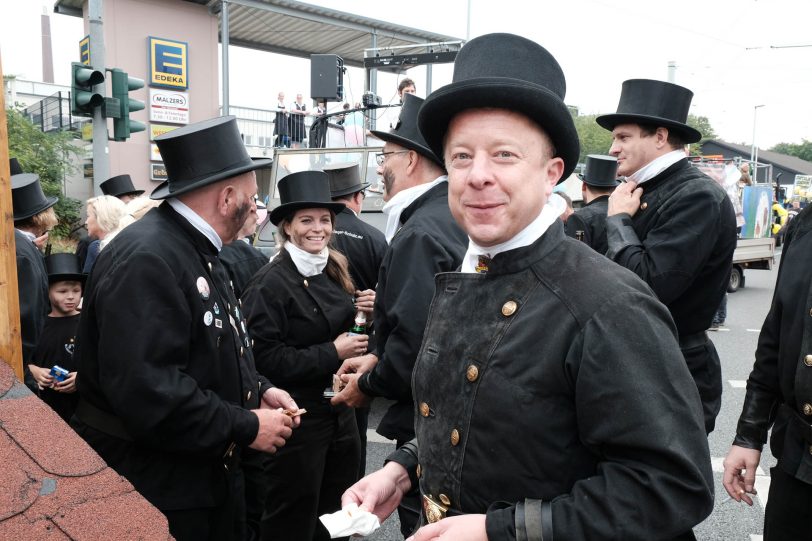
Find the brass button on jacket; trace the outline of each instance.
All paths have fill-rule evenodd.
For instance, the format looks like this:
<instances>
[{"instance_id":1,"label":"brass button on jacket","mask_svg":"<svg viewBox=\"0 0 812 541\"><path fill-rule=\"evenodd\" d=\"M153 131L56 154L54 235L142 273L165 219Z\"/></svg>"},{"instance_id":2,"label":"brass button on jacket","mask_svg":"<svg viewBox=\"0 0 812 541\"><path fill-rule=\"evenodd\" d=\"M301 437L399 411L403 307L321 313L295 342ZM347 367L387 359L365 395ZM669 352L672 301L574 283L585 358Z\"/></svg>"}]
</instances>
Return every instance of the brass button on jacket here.
<instances>
[{"instance_id":1,"label":"brass button on jacket","mask_svg":"<svg viewBox=\"0 0 812 541\"><path fill-rule=\"evenodd\" d=\"M450 439L452 446L454 446L458 445L460 439L460 435L458 430L454 428L451 432L451 436Z\"/></svg>"},{"instance_id":2,"label":"brass button on jacket","mask_svg":"<svg viewBox=\"0 0 812 541\"><path fill-rule=\"evenodd\" d=\"M504 303L501 310L503 316L508 317L514 314L518 306L516 302L511 300Z\"/></svg>"},{"instance_id":3,"label":"brass button on jacket","mask_svg":"<svg viewBox=\"0 0 812 541\"><path fill-rule=\"evenodd\" d=\"M647 202L643 202L640 206L641 211L642 210L646 210L648 206Z\"/></svg>"},{"instance_id":4,"label":"brass button on jacket","mask_svg":"<svg viewBox=\"0 0 812 541\"><path fill-rule=\"evenodd\" d=\"M812 404L808 403L804 403L803 406L803 411L804 415L808 416L812 416Z\"/></svg>"},{"instance_id":5,"label":"brass button on jacket","mask_svg":"<svg viewBox=\"0 0 812 541\"><path fill-rule=\"evenodd\" d=\"M469 382L473 382L477 380L479 375L478 368L473 364L468 367L466 372L466 376Z\"/></svg>"},{"instance_id":6,"label":"brass button on jacket","mask_svg":"<svg viewBox=\"0 0 812 541\"><path fill-rule=\"evenodd\" d=\"M418 464L416 468L416 476L419 478L421 478L422 474L422 468L420 464Z\"/></svg>"},{"instance_id":7,"label":"brass button on jacket","mask_svg":"<svg viewBox=\"0 0 812 541\"><path fill-rule=\"evenodd\" d=\"M430 408L428 404L424 402L423 401L420 405L420 412L423 417L428 417L430 412Z\"/></svg>"},{"instance_id":8,"label":"brass button on jacket","mask_svg":"<svg viewBox=\"0 0 812 541\"><path fill-rule=\"evenodd\" d=\"M446 495L441 493L440 495L439 493L439 498L443 505L448 506L450 507L451 503L450 498Z\"/></svg>"},{"instance_id":9,"label":"brass button on jacket","mask_svg":"<svg viewBox=\"0 0 812 541\"><path fill-rule=\"evenodd\" d=\"M812 355L806 355L804 358L804 364L807 366L812 367Z\"/></svg>"}]
</instances>

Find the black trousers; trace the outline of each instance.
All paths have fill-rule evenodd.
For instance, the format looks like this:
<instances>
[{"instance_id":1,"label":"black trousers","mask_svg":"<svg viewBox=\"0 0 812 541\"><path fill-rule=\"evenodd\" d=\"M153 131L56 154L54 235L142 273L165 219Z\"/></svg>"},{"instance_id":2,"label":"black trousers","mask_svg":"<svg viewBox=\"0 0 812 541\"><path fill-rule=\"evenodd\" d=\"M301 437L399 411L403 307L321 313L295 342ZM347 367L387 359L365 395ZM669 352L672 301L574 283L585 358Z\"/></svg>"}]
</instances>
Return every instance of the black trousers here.
<instances>
[{"instance_id":1,"label":"black trousers","mask_svg":"<svg viewBox=\"0 0 812 541\"><path fill-rule=\"evenodd\" d=\"M360 457L360 444L354 412L349 408L330 408L329 403L313 404L297 399L297 404L309 411L301 419L301 425L295 429L285 445L268 459L265 470L267 493L261 527L262 539L268 541L309 541L327 538L326 532L318 519L321 514L337 512L341 507L340 500L343 492L356 481Z\"/></svg>"},{"instance_id":2,"label":"black trousers","mask_svg":"<svg viewBox=\"0 0 812 541\"><path fill-rule=\"evenodd\" d=\"M710 434L715 429L715 420L721 408L722 384L720 359L714 345L704 332L686 336L680 336L680 345L681 351L699 392L702 405L706 434Z\"/></svg>"},{"instance_id":3,"label":"black trousers","mask_svg":"<svg viewBox=\"0 0 812 541\"><path fill-rule=\"evenodd\" d=\"M812 538L812 485L803 482L786 473L779 466L771 469L771 480L768 501L765 511L764 541L778 541L803 540Z\"/></svg>"}]
</instances>

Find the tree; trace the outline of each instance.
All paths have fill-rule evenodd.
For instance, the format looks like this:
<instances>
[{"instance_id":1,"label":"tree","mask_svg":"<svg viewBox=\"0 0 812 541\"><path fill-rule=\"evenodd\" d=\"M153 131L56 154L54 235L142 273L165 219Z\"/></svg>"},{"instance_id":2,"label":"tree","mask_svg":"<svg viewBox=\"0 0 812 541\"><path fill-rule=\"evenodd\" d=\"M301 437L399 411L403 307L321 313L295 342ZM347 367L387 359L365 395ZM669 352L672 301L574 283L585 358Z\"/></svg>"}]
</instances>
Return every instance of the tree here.
<instances>
[{"instance_id":1,"label":"tree","mask_svg":"<svg viewBox=\"0 0 812 541\"><path fill-rule=\"evenodd\" d=\"M66 238L80 219L81 202L76 199L63 196L64 176L75 171L71 159L81 152L72 142L73 138L70 132L43 132L25 117L19 109L11 108L6 110L7 116L9 156L16 157L24 171L38 174L44 193L48 196L56 196L60 198L54 209L60 221L53 233L57 237Z\"/></svg>"},{"instance_id":2,"label":"tree","mask_svg":"<svg viewBox=\"0 0 812 541\"><path fill-rule=\"evenodd\" d=\"M581 152L579 158L579 163L584 163L588 154L597 154L604 155L608 154L612 141L612 137L611 132L598 125L595 119L599 115L579 115L574 117L575 126L578 134L581 147Z\"/></svg>"},{"instance_id":3,"label":"tree","mask_svg":"<svg viewBox=\"0 0 812 541\"><path fill-rule=\"evenodd\" d=\"M801 144L785 143L779 143L768 150L787 155L794 156L807 161L812 161L812 141L803 139Z\"/></svg>"}]
</instances>

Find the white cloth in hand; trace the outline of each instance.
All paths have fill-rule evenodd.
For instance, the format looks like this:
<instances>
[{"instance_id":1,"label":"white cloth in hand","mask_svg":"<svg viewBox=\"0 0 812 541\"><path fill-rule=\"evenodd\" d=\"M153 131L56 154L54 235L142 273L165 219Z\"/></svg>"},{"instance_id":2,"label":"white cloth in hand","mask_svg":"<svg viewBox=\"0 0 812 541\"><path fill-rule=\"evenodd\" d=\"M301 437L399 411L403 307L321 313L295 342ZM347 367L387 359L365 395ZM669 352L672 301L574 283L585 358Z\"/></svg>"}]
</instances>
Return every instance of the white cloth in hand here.
<instances>
[{"instance_id":1,"label":"white cloth in hand","mask_svg":"<svg viewBox=\"0 0 812 541\"><path fill-rule=\"evenodd\" d=\"M341 510L332 514L326 514L318 517L330 534L331 539L353 535L367 536L380 527L380 523L376 515L364 510L360 510L356 504L349 504Z\"/></svg>"}]
</instances>

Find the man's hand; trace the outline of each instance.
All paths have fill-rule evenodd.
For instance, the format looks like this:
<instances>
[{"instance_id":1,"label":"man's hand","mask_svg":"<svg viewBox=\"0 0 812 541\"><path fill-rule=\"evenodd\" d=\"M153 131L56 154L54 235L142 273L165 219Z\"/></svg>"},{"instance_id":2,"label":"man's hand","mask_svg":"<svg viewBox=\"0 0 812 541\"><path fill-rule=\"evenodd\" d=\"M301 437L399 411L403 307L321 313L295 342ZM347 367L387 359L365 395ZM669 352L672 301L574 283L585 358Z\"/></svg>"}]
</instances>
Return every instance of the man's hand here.
<instances>
[{"instance_id":1,"label":"man's hand","mask_svg":"<svg viewBox=\"0 0 812 541\"><path fill-rule=\"evenodd\" d=\"M407 539L407 541L429 541L433 540L444 541L454 541L458 540L475 541L488 541L486 530L486 516L483 514L470 514L466 515L446 518L435 523L427 525L419 529L414 535Z\"/></svg>"},{"instance_id":2,"label":"man's hand","mask_svg":"<svg viewBox=\"0 0 812 541\"><path fill-rule=\"evenodd\" d=\"M275 453L277 449L285 445L285 440L291 436L292 432L293 419L289 417L279 409L256 409L251 411L259 418L259 429L256 438L250 445L251 448L270 453Z\"/></svg>"},{"instance_id":3,"label":"man's hand","mask_svg":"<svg viewBox=\"0 0 812 541\"><path fill-rule=\"evenodd\" d=\"M49 237L49 233L46 231L44 234L34 239L34 243L39 250L44 250L48 242Z\"/></svg>"},{"instance_id":4,"label":"man's hand","mask_svg":"<svg viewBox=\"0 0 812 541\"><path fill-rule=\"evenodd\" d=\"M637 183L630 181L618 185L608 199L608 209L607 216L625 213L633 217L640 207L640 199L644 190L637 187Z\"/></svg>"},{"instance_id":5,"label":"man's hand","mask_svg":"<svg viewBox=\"0 0 812 541\"><path fill-rule=\"evenodd\" d=\"M375 297L375 290L368 289L360 292L358 289L355 293L355 297L354 302L356 310L363 310L367 315L367 322L370 323L372 319Z\"/></svg>"},{"instance_id":6,"label":"man's hand","mask_svg":"<svg viewBox=\"0 0 812 541\"><path fill-rule=\"evenodd\" d=\"M341 498L341 507L343 508L352 503L376 515L382 523L389 517L399 504L404 494L412 488L406 469L402 466L394 462L389 462L381 469L364 477L345 491Z\"/></svg>"},{"instance_id":7,"label":"man's hand","mask_svg":"<svg viewBox=\"0 0 812 541\"><path fill-rule=\"evenodd\" d=\"M757 494L754 486L756 469L760 461L761 451L733 445L723 462L724 471L723 476L723 485L729 496L738 502L744 501L747 505L752 506L753 502L748 494ZM746 472L743 476L742 471Z\"/></svg>"},{"instance_id":8,"label":"man's hand","mask_svg":"<svg viewBox=\"0 0 812 541\"><path fill-rule=\"evenodd\" d=\"M279 388L272 387L263 394L260 404L260 409L288 410L293 412L297 411L299 407L289 394L289 393ZM299 426L301 421L301 416L292 417L293 421L292 427L295 428Z\"/></svg>"},{"instance_id":9,"label":"man's hand","mask_svg":"<svg viewBox=\"0 0 812 541\"><path fill-rule=\"evenodd\" d=\"M76 380L77 372L70 372L68 376L65 380L61 382L55 383L53 387L56 391L64 393L74 393L76 390Z\"/></svg>"},{"instance_id":10,"label":"man's hand","mask_svg":"<svg viewBox=\"0 0 812 541\"><path fill-rule=\"evenodd\" d=\"M350 373L357 373L359 374L371 371L376 365L378 361L378 357L374 354L370 353L362 356L349 358L343 361L342 365L337 372L339 376Z\"/></svg>"},{"instance_id":11,"label":"man's hand","mask_svg":"<svg viewBox=\"0 0 812 541\"><path fill-rule=\"evenodd\" d=\"M335 406L343 404L355 408L368 406L372 399L361 391L357 381L362 374L345 374L339 377L345 385L343 389L331 399L331 404Z\"/></svg>"},{"instance_id":12,"label":"man's hand","mask_svg":"<svg viewBox=\"0 0 812 541\"><path fill-rule=\"evenodd\" d=\"M40 389L48 388L53 386L54 380L53 376L50 375L50 370L46 368L43 368L29 363L28 368L33 377Z\"/></svg>"}]
</instances>

